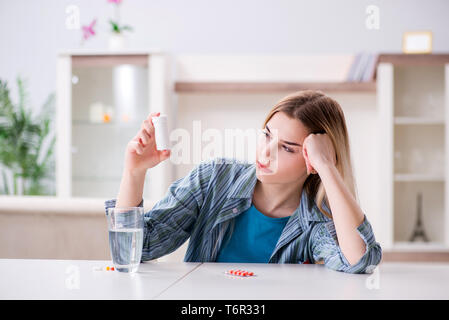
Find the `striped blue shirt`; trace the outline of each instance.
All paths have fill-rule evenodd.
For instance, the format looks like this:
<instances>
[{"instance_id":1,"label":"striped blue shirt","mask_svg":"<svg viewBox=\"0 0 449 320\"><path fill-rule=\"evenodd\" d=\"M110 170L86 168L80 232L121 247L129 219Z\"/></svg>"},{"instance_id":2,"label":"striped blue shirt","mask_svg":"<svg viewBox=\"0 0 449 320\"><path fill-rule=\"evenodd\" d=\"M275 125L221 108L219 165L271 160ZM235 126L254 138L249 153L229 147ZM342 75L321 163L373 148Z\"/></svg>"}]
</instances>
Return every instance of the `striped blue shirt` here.
<instances>
[{"instance_id":1,"label":"striped blue shirt","mask_svg":"<svg viewBox=\"0 0 449 320\"><path fill-rule=\"evenodd\" d=\"M251 206L254 189L257 180L255 164L229 158L213 158L197 165L184 177L173 182L162 199L157 202L152 209L145 213L144 239L142 261L152 260L173 252L189 239L184 261L189 262L215 262L230 222ZM366 245L365 253L356 264L351 265L344 256L338 244L335 227L332 219L322 214L314 203L309 207L308 198L304 190L299 205L288 220L269 259L268 263L315 263L322 260L325 266L333 270L350 273L372 273L376 265L380 263L382 255L380 244L376 242L372 227L365 214L363 222L356 229ZM116 199L105 200L105 210L111 207L115 207ZM332 212L325 204L326 211ZM143 206L143 199L139 205Z\"/></svg>"}]
</instances>

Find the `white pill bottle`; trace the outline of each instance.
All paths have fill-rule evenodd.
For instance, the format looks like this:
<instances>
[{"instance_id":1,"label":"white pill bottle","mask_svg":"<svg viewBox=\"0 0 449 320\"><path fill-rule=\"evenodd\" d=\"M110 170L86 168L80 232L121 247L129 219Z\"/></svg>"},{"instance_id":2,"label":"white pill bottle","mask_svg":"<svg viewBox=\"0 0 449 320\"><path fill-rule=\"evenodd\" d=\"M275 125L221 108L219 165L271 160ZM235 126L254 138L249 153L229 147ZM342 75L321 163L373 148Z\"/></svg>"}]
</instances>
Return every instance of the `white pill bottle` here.
<instances>
[{"instance_id":1,"label":"white pill bottle","mask_svg":"<svg viewBox=\"0 0 449 320\"><path fill-rule=\"evenodd\" d=\"M169 137L168 124L167 119L167 115L163 114L161 114L157 117L152 117L152 122L154 126L155 130L156 149L159 150L170 150Z\"/></svg>"}]
</instances>

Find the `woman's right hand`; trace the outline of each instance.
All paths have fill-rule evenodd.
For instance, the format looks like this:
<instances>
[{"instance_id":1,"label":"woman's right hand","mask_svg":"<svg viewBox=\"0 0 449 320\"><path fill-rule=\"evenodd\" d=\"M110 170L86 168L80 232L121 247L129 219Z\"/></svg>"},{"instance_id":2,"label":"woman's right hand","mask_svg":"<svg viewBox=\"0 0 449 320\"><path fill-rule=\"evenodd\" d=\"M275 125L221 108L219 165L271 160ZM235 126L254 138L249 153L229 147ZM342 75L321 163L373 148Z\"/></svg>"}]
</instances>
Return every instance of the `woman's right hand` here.
<instances>
[{"instance_id":1,"label":"woman's right hand","mask_svg":"<svg viewBox=\"0 0 449 320\"><path fill-rule=\"evenodd\" d=\"M134 173L144 173L148 169L153 167L170 157L171 151L169 150L156 150L155 131L151 118L160 115L160 111L149 115L147 119L143 121L141 128L136 135L127 145L125 156L125 170L129 170Z\"/></svg>"}]
</instances>

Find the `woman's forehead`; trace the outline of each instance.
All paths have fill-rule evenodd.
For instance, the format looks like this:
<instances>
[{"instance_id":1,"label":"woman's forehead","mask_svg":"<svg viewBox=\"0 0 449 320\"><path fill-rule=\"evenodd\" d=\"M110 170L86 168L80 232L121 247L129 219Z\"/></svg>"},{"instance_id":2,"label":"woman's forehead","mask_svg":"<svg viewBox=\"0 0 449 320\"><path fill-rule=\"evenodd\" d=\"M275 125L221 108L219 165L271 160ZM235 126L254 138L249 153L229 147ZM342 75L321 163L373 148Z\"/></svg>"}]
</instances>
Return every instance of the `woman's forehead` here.
<instances>
[{"instance_id":1,"label":"woman's forehead","mask_svg":"<svg viewBox=\"0 0 449 320\"><path fill-rule=\"evenodd\" d=\"M285 115L281 112L277 112L267 123L266 126L273 132L277 131L278 137L281 140L287 141L294 142L301 144L308 135L308 131L306 127L302 123L300 120L291 118Z\"/></svg>"}]
</instances>

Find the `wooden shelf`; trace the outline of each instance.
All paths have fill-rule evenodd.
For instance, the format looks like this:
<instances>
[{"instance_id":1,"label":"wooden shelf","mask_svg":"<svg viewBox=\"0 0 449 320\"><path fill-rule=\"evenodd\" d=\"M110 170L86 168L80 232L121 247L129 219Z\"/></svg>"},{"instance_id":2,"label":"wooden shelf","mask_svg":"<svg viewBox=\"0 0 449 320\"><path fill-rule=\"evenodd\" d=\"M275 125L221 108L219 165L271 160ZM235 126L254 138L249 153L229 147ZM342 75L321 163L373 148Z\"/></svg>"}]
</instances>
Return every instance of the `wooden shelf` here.
<instances>
[{"instance_id":1,"label":"wooden shelf","mask_svg":"<svg viewBox=\"0 0 449 320\"><path fill-rule=\"evenodd\" d=\"M285 91L290 92L309 89L314 90L320 90L326 92L376 92L376 82L335 82L331 83L327 82L303 82L299 83L291 82L175 82L175 92L195 92L234 93L238 92L253 93L281 92Z\"/></svg>"},{"instance_id":2,"label":"wooden shelf","mask_svg":"<svg viewBox=\"0 0 449 320\"><path fill-rule=\"evenodd\" d=\"M427 65L425 66L434 65L443 65L449 63L449 54L381 54L379 57L378 63L391 63L397 66L410 66Z\"/></svg>"},{"instance_id":3,"label":"wooden shelf","mask_svg":"<svg viewBox=\"0 0 449 320\"><path fill-rule=\"evenodd\" d=\"M382 262L427 262L449 262L449 251L440 251L435 251L382 251Z\"/></svg>"},{"instance_id":4,"label":"wooden shelf","mask_svg":"<svg viewBox=\"0 0 449 320\"><path fill-rule=\"evenodd\" d=\"M444 119L439 118L421 117L395 117L393 122L397 125L444 125Z\"/></svg>"},{"instance_id":5,"label":"wooden shelf","mask_svg":"<svg viewBox=\"0 0 449 320\"><path fill-rule=\"evenodd\" d=\"M118 66L124 64L136 65L146 67L148 66L148 55L142 54L137 54L127 55L129 54L103 55L98 54L96 55L72 55L71 60L73 67L103 67Z\"/></svg>"},{"instance_id":6,"label":"wooden shelf","mask_svg":"<svg viewBox=\"0 0 449 320\"><path fill-rule=\"evenodd\" d=\"M443 175L433 174L395 174L393 179L397 182L444 182L445 180L444 176Z\"/></svg>"},{"instance_id":7,"label":"wooden shelf","mask_svg":"<svg viewBox=\"0 0 449 320\"><path fill-rule=\"evenodd\" d=\"M143 123L141 122L133 121L127 122L123 122L116 120L109 122L92 122L85 120L87 121L85 121L76 120L72 122L73 126L83 126L104 127L114 127L112 128L119 127L128 127L133 128L138 127Z\"/></svg>"},{"instance_id":8,"label":"wooden shelf","mask_svg":"<svg viewBox=\"0 0 449 320\"><path fill-rule=\"evenodd\" d=\"M400 241L393 243L393 249L392 247L391 251L399 251L403 252L412 251L420 251L424 252L431 251L448 252L449 254L449 248L444 245L443 243L433 242L398 242Z\"/></svg>"},{"instance_id":9,"label":"wooden shelf","mask_svg":"<svg viewBox=\"0 0 449 320\"><path fill-rule=\"evenodd\" d=\"M321 90L325 92L376 92L376 78L372 81L366 82L254 82L244 81L240 82L226 81L222 82L214 81L207 81L203 82L197 81L179 81L175 83L175 92L182 93L194 92L227 93L240 93L238 92L251 93L284 92L291 92L308 89L315 90ZM380 54L377 63L390 63L396 66L438 65L439 66L449 63L449 54L404 54L394 53L390 54Z\"/></svg>"},{"instance_id":10,"label":"wooden shelf","mask_svg":"<svg viewBox=\"0 0 449 320\"><path fill-rule=\"evenodd\" d=\"M434 242L424 243L399 242L395 242L392 249L387 250L383 250L382 255L382 261L389 262L413 262L411 261L420 262L449 262L449 248L445 246L441 243Z\"/></svg>"},{"instance_id":11,"label":"wooden shelf","mask_svg":"<svg viewBox=\"0 0 449 320\"><path fill-rule=\"evenodd\" d=\"M88 181L97 182L103 182L108 181L108 182L112 181L116 182L121 180L122 177L121 176L117 177L97 176L99 177L91 176L85 176L87 177L79 176L73 176L72 179L72 181L76 181L81 182L79 181L90 182Z\"/></svg>"}]
</instances>

